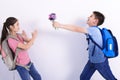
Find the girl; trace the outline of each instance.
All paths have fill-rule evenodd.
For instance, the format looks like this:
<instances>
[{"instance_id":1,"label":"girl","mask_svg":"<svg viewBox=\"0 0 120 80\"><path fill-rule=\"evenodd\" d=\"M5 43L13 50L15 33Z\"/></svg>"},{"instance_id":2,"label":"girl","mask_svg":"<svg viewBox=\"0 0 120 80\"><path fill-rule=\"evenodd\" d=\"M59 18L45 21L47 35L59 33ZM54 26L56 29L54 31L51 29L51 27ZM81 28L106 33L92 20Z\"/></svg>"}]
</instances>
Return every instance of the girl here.
<instances>
[{"instance_id":1,"label":"girl","mask_svg":"<svg viewBox=\"0 0 120 80\"><path fill-rule=\"evenodd\" d=\"M22 34L18 34L17 32L19 31L19 23L17 19L13 17L10 17L6 19L6 21L3 26L1 38L1 42L2 44L3 40L5 40L9 34L10 35L14 36L19 40L16 40L12 38L8 38L8 43L13 52L15 53L15 51L18 47L19 48L23 50L19 52L17 58L16 63L17 67L16 65L16 70L17 70L22 80L31 80L30 77L30 75L33 79L34 80L41 80L41 77L37 70L35 68L29 57L27 50L28 49L32 46L33 43L36 38L37 34L37 33L36 29L32 34L32 38L30 39L27 37L25 32L23 30ZM17 65L18 64L20 65ZM27 67L24 67L25 66Z\"/></svg>"}]
</instances>

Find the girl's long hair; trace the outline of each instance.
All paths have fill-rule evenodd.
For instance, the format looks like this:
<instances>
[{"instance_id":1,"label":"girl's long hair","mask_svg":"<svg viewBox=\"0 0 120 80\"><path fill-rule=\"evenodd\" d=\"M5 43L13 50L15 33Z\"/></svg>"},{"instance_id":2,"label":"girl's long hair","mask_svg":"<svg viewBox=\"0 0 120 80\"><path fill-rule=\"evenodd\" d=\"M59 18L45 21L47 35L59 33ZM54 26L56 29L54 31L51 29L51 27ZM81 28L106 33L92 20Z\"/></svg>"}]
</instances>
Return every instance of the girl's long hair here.
<instances>
[{"instance_id":1,"label":"girl's long hair","mask_svg":"<svg viewBox=\"0 0 120 80\"><path fill-rule=\"evenodd\" d=\"M8 35L10 30L10 26L15 24L18 20L16 18L12 17L8 17L5 22L4 22L2 31L1 36L1 45L4 39L5 40Z\"/></svg>"}]
</instances>

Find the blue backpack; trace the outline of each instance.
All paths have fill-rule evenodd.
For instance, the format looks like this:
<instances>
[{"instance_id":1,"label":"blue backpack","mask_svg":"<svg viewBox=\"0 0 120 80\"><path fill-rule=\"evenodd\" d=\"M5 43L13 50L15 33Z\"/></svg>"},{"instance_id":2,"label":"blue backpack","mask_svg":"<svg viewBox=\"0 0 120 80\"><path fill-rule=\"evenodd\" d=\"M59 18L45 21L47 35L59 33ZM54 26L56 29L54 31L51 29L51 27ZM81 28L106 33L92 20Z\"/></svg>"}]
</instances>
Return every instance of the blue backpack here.
<instances>
[{"instance_id":1,"label":"blue backpack","mask_svg":"<svg viewBox=\"0 0 120 80\"><path fill-rule=\"evenodd\" d=\"M111 30L105 28L99 29L101 28L98 28L100 31L102 35L103 43L102 47L95 42L89 34L89 39L103 51L104 55L108 58L112 58L117 57L119 53L118 48L118 44L116 38L112 33Z\"/></svg>"}]
</instances>

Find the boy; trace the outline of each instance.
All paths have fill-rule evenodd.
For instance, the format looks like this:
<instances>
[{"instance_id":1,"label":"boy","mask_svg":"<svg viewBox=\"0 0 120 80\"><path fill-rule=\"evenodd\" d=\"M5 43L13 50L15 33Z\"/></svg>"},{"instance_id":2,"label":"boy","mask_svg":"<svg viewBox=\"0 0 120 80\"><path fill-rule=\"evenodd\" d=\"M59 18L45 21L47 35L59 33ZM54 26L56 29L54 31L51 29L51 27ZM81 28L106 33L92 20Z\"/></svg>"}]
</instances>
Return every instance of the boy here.
<instances>
[{"instance_id":1,"label":"boy","mask_svg":"<svg viewBox=\"0 0 120 80\"><path fill-rule=\"evenodd\" d=\"M106 80L117 80L112 73L110 68L109 65L108 60L104 55L101 50L102 49L100 49L96 46L95 45L91 40L89 40L89 44L88 49L89 47L88 51L89 49L88 53L89 51L89 59L80 76L80 80L90 80L90 79L95 71L97 70ZM87 23L89 27L89 28L80 27L73 25L67 25L61 24L57 22L53 22L53 26L57 28L61 28L76 32L78 32L91 35L91 36L95 42L99 44L101 47L102 45L102 36L100 30L97 28L98 26L103 24L105 18L103 14L97 11L94 11L92 15L89 17L88 18ZM93 51L94 48L94 53Z\"/></svg>"}]
</instances>

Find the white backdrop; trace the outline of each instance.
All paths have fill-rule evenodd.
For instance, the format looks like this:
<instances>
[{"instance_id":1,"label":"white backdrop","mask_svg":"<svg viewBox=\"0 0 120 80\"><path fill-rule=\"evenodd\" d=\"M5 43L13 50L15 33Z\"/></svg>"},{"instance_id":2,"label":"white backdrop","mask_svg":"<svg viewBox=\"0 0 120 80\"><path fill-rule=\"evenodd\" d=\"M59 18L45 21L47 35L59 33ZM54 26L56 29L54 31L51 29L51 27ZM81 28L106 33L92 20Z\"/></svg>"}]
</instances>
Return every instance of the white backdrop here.
<instances>
[{"instance_id":1,"label":"white backdrop","mask_svg":"<svg viewBox=\"0 0 120 80\"><path fill-rule=\"evenodd\" d=\"M120 1L118 0L0 0L0 31L1 31L3 23L6 19L7 18L11 16L18 18L21 28L21 30L25 30L29 37L31 37L31 32L35 29L37 28L39 32L38 36L34 44L29 50L29 54L37 69L40 73L42 77L42 80L79 80L79 77L88 59L88 55L86 50L87 46L87 43L84 35L83 34L60 29L55 30L52 26L50 21L48 19L48 15L54 11L57 15L57 21L64 23L74 24L87 27L86 22L87 19L89 15L91 15L92 11L99 11L103 13L106 17L105 23L101 27L106 27L111 29L112 30L114 35L117 37L119 45L120 43L119 25L120 21L119 22L120 14L120 6L119 8ZM0 60L0 80L21 80L17 72L18 71L11 72L13 71L9 71L3 63L1 59ZM108 60L110 61L110 66L114 75L116 76L118 80L120 80L120 68L119 70L120 64L120 58L119 56L116 58ZM96 71L91 80L104 80L100 74Z\"/></svg>"}]
</instances>

